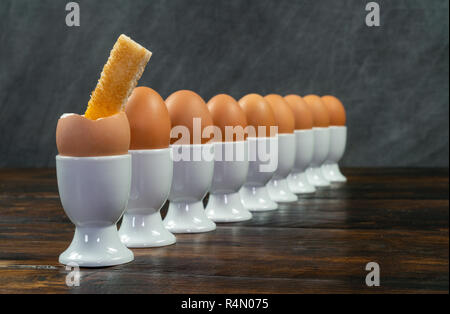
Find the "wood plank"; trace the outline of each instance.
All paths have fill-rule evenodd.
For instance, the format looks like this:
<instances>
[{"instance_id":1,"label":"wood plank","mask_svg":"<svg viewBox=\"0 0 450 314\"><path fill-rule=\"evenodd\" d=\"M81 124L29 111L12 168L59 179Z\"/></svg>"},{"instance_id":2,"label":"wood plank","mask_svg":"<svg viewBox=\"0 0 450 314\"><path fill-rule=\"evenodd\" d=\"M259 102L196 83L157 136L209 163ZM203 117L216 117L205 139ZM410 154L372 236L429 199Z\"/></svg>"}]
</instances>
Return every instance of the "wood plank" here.
<instances>
[{"instance_id":1,"label":"wood plank","mask_svg":"<svg viewBox=\"0 0 450 314\"><path fill-rule=\"evenodd\" d=\"M47 293L253 293L325 293L330 292L353 293L448 293L449 228L448 169L345 169L351 182L320 191L313 196L303 196L296 204L281 204L278 211L255 214L252 221L230 224L220 224L216 231L203 234L177 235L177 244L168 247L135 250L135 261L126 265L100 269L82 269L81 287L70 288L65 285L66 271L56 258L70 243L74 227L66 217L59 201L54 169L1 169L0 174L0 293L42 292ZM363 267L370 261L379 262L381 269L381 287L369 288L364 283L366 272Z\"/></svg>"},{"instance_id":2,"label":"wood plank","mask_svg":"<svg viewBox=\"0 0 450 314\"><path fill-rule=\"evenodd\" d=\"M252 220L240 223L235 223L230 225L242 227L262 226L300 228L338 228L347 229L351 228L368 229L389 229L393 228L402 229L429 229L444 228L448 226L449 214L449 200L371 200L359 199L353 200L317 199L307 198L292 204L281 204L276 212L255 213ZM58 198L48 199L11 199L0 200L0 224L12 225L18 223L53 222L70 222L66 216ZM163 218L167 210L167 204L162 211Z\"/></svg>"},{"instance_id":3,"label":"wood plank","mask_svg":"<svg viewBox=\"0 0 450 314\"><path fill-rule=\"evenodd\" d=\"M348 282L346 289L356 289L355 282L359 282L359 289L364 289L365 265L373 260L381 265L383 283L383 291L400 291L402 280L415 283L416 288L420 290L419 282L435 281L435 288L441 287L448 283L448 230L433 231L349 230L325 229L308 229L256 227L250 228L219 227L216 231L203 234L177 236L178 243L172 246L152 249L134 249L136 260L129 264L106 269L84 270L83 274L88 275L85 282L89 283L91 273L105 272L114 274L125 272L133 278L132 274L151 273L163 276L168 274L198 277L232 277L262 279L307 279L320 285L322 281ZM57 256L70 243L71 227L67 224L55 225L48 237L44 233L50 226L43 226L33 241L28 240L27 234L31 231L25 226L21 226L2 235L1 241L7 240L15 245L3 248L0 253L1 267L11 270L10 266L19 273L31 265L60 266L57 261ZM0 287L9 284L1 276ZM305 287L305 289L319 289L319 287ZM136 286L136 292L143 287ZM17 269L18 264L24 267Z\"/></svg>"},{"instance_id":4,"label":"wood plank","mask_svg":"<svg viewBox=\"0 0 450 314\"><path fill-rule=\"evenodd\" d=\"M62 269L58 271L39 269L24 269L2 271L3 288L0 288L0 293L84 293L173 293L186 294L201 293L205 294L216 293L226 294L265 293L313 293L322 294L331 292L348 293L445 293L447 284L433 280L426 281L422 280L416 281L410 279L407 283L403 280L398 281L384 280L382 286L371 288L361 285L359 280L355 282L334 280L306 279L255 278L235 277L203 276L196 276L177 274L159 274L150 272L136 273L124 270L119 272L93 271L88 274L82 273L79 287L67 287L65 283L67 272ZM385 288L394 286L398 288Z\"/></svg>"}]
</instances>

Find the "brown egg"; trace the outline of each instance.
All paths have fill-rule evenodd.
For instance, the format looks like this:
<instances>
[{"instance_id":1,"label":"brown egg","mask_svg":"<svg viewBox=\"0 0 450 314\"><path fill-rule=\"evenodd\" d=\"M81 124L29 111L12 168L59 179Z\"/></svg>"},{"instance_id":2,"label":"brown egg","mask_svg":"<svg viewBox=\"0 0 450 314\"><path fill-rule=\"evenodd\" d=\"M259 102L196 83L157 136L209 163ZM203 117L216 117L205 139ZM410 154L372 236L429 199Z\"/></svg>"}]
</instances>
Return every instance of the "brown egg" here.
<instances>
[{"instance_id":1,"label":"brown egg","mask_svg":"<svg viewBox=\"0 0 450 314\"><path fill-rule=\"evenodd\" d=\"M334 96L326 95L321 98L322 101L326 107L328 111L330 118L330 125L339 126L345 126L346 124L346 114L345 109L342 103L339 99Z\"/></svg>"},{"instance_id":2,"label":"brown egg","mask_svg":"<svg viewBox=\"0 0 450 314\"><path fill-rule=\"evenodd\" d=\"M171 144L177 142L177 144L205 144L212 138L212 134L205 138L201 137L201 139L194 135L194 118L199 118L201 123L200 122L199 136L203 135L203 131L206 127L214 125L207 106L203 99L197 93L187 90L181 90L176 92L175 92L168 97L165 102L168 109L171 120L172 128L179 126L183 126L187 127L190 133L190 138L182 138L182 134L177 138L171 138Z\"/></svg>"},{"instance_id":3,"label":"brown egg","mask_svg":"<svg viewBox=\"0 0 450 314\"><path fill-rule=\"evenodd\" d=\"M314 125L314 127L328 127L330 123L330 121L328 111L325 106L322 102L320 97L316 95L308 95L303 97L303 98L307 104L308 107L312 113L313 117Z\"/></svg>"},{"instance_id":4,"label":"brown egg","mask_svg":"<svg viewBox=\"0 0 450 314\"><path fill-rule=\"evenodd\" d=\"M222 141L241 141L246 139L247 135L244 129L246 128L247 124L246 114L245 113L234 98L225 94L219 94L210 99L207 105L213 121L214 125L220 129L222 137ZM229 135L230 131L226 131L227 125L233 128L233 133ZM243 127L241 128L234 129L237 126Z\"/></svg>"},{"instance_id":5,"label":"brown egg","mask_svg":"<svg viewBox=\"0 0 450 314\"><path fill-rule=\"evenodd\" d=\"M158 149L167 148L170 143L170 137L171 123L168 111L163 99L157 92L150 88L141 86L134 89L127 102L125 109L130 125L131 136L130 147L131 150L144 149Z\"/></svg>"},{"instance_id":6,"label":"brown egg","mask_svg":"<svg viewBox=\"0 0 450 314\"><path fill-rule=\"evenodd\" d=\"M297 130L312 129L314 123L312 113L308 107L307 103L303 99L303 98L297 95L288 95L284 97L284 98L294 112L295 124L295 129Z\"/></svg>"},{"instance_id":7,"label":"brown egg","mask_svg":"<svg viewBox=\"0 0 450 314\"><path fill-rule=\"evenodd\" d=\"M271 107L267 101L260 95L256 94L248 94L240 99L238 102L240 106L246 114L247 120L248 125L254 127L256 134L248 134L249 137L255 137L253 136L262 137L274 136L277 134L270 134L270 126L276 126L274 114ZM258 126L265 127L260 131Z\"/></svg>"},{"instance_id":8,"label":"brown egg","mask_svg":"<svg viewBox=\"0 0 450 314\"><path fill-rule=\"evenodd\" d=\"M100 118L96 120L90 120L83 116L76 114L64 114L58 121L56 131L56 142L59 154L66 156L82 157L101 156L118 155L127 154L130 143L130 126L126 115L123 111L105 118Z\"/></svg>"},{"instance_id":9,"label":"brown egg","mask_svg":"<svg viewBox=\"0 0 450 314\"><path fill-rule=\"evenodd\" d=\"M271 94L264 97L271 107L275 117L275 121L278 127L278 133L293 133L295 128L295 120L293 112L289 105L286 102L282 96L275 94Z\"/></svg>"}]
</instances>

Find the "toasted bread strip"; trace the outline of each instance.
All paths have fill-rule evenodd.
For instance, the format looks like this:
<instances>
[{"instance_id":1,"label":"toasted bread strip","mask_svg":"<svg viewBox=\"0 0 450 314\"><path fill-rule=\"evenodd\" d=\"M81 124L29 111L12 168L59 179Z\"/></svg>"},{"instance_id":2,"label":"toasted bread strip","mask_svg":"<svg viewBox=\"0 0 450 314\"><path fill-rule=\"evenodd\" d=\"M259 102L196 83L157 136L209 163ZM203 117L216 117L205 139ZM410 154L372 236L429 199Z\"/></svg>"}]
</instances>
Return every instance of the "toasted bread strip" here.
<instances>
[{"instance_id":1,"label":"toasted bread strip","mask_svg":"<svg viewBox=\"0 0 450 314\"><path fill-rule=\"evenodd\" d=\"M85 117L92 120L113 115L119 112L124 106L129 96L135 87L143 72L145 67L151 56L151 52L146 49L125 35L121 34L116 42L104 67L97 85L92 95L85 113Z\"/></svg>"}]
</instances>

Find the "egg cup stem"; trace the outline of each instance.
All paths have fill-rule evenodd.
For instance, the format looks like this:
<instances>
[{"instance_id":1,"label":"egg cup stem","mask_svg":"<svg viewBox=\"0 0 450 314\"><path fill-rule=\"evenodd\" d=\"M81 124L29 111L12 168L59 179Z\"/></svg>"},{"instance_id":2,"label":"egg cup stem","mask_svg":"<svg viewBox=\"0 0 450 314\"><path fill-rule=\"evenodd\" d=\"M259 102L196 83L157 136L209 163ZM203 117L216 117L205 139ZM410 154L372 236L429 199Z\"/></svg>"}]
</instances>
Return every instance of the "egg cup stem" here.
<instances>
[{"instance_id":1,"label":"egg cup stem","mask_svg":"<svg viewBox=\"0 0 450 314\"><path fill-rule=\"evenodd\" d=\"M122 244L118 235L116 225L111 225L106 227L76 227L74 237L69 247L59 256L59 262L66 265L74 264L80 267L104 267L117 265L131 262L134 258L133 253Z\"/></svg>"},{"instance_id":2,"label":"egg cup stem","mask_svg":"<svg viewBox=\"0 0 450 314\"><path fill-rule=\"evenodd\" d=\"M309 182L305 171L298 171L294 170L288 177L287 179L289 188L293 193L298 194L308 194L316 192L316 189L313 184L312 186Z\"/></svg>"},{"instance_id":3,"label":"egg cup stem","mask_svg":"<svg viewBox=\"0 0 450 314\"><path fill-rule=\"evenodd\" d=\"M282 178L284 179L272 179L267 185L268 192L271 199L272 200L276 202L294 202L298 200L298 198L289 188L288 183L286 178Z\"/></svg>"},{"instance_id":4,"label":"egg cup stem","mask_svg":"<svg viewBox=\"0 0 450 314\"><path fill-rule=\"evenodd\" d=\"M208 232L216 229L215 223L206 216L204 207L202 201L190 202L183 201L179 202L170 202L168 211L164 221L165 227L173 233L197 233Z\"/></svg>"},{"instance_id":5,"label":"egg cup stem","mask_svg":"<svg viewBox=\"0 0 450 314\"><path fill-rule=\"evenodd\" d=\"M237 222L250 220L252 216L251 212L244 208L239 193L235 192L236 193L224 194L219 193L217 194L210 194L208 202L206 209L207 216L211 219L216 222Z\"/></svg>"},{"instance_id":6,"label":"egg cup stem","mask_svg":"<svg viewBox=\"0 0 450 314\"><path fill-rule=\"evenodd\" d=\"M157 247L170 245L176 242L176 237L164 227L159 210L151 214L142 215L125 213L123 217L122 223L119 231L120 239L127 247L132 248Z\"/></svg>"},{"instance_id":7,"label":"egg cup stem","mask_svg":"<svg viewBox=\"0 0 450 314\"><path fill-rule=\"evenodd\" d=\"M323 174L326 179L331 182L346 182L347 178L341 173L339 166L336 162L332 164L324 164L321 168Z\"/></svg>"},{"instance_id":8,"label":"egg cup stem","mask_svg":"<svg viewBox=\"0 0 450 314\"><path fill-rule=\"evenodd\" d=\"M260 187L252 186L243 186L239 192L241 197L242 202L245 208L252 212L269 211L276 210L278 207L277 203L271 200L266 186L258 186Z\"/></svg>"}]
</instances>

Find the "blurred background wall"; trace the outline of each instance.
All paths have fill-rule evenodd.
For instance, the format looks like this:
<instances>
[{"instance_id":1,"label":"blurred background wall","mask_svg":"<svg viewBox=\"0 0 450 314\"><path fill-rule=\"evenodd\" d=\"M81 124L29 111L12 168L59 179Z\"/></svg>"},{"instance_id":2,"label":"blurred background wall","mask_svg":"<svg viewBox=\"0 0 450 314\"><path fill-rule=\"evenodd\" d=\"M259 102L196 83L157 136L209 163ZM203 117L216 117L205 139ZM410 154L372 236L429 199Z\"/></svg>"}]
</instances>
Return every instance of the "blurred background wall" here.
<instances>
[{"instance_id":1,"label":"blurred background wall","mask_svg":"<svg viewBox=\"0 0 450 314\"><path fill-rule=\"evenodd\" d=\"M449 166L449 0L413 0L377 1L381 8L381 26L368 28L365 23L367 0L297 0L293 1L265 0L127 0L78 0L81 10L81 27L67 27L65 23L67 1L53 0L1 0L0 5L0 167L52 167L56 153L55 130L58 117L65 112L83 113L112 47L119 34L125 33L152 51L153 55L139 84L152 87L165 98L178 89L192 89L208 100L217 93L228 93L238 99L248 93L334 94L346 105L349 131L348 147L342 163L346 166Z\"/></svg>"}]
</instances>

